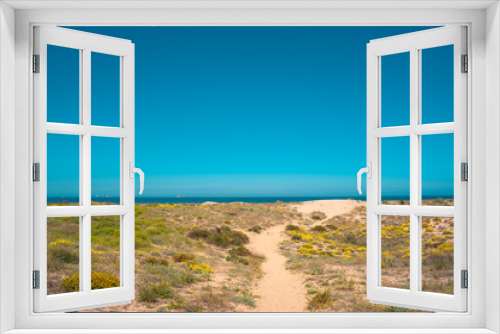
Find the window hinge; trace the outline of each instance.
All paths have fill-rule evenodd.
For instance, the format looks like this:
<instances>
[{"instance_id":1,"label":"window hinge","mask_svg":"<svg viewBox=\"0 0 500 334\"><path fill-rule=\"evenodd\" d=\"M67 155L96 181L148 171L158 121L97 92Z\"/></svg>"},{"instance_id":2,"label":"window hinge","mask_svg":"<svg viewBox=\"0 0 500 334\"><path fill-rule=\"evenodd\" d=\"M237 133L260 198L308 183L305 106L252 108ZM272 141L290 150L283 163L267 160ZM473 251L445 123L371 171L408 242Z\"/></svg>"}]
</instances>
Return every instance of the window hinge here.
<instances>
[{"instance_id":1,"label":"window hinge","mask_svg":"<svg viewBox=\"0 0 500 334\"><path fill-rule=\"evenodd\" d=\"M33 57L33 73L40 73L40 55L38 54L34 54Z\"/></svg>"},{"instance_id":2,"label":"window hinge","mask_svg":"<svg viewBox=\"0 0 500 334\"><path fill-rule=\"evenodd\" d=\"M468 287L468 271L466 270L462 270L461 273L461 288L463 289L467 289Z\"/></svg>"},{"instance_id":3,"label":"window hinge","mask_svg":"<svg viewBox=\"0 0 500 334\"><path fill-rule=\"evenodd\" d=\"M468 164L466 163L461 163L461 181L468 181Z\"/></svg>"},{"instance_id":4,"label":"window hinge","mask_svg":"<svg viewBox=\"0 0 500 334\"><path fill-rule=\"evenodd\" d=\"M468 55L462 54L461 57L461 73L468 73Z\"/></svg>"},{"instance_id":5,"label":"window hinge","mask_svg":"<svg viewBox=\"0 0 500 334\"><path fill-rule=\"evenodd\" d=\"M40 289L40 271L38 270L34 270L33 273L33 286L32 284L33 289Z\"/></svg>"},{"instance_id":6,"label":"window hinge","mask_svg":"<svg viewBox=\"0 0 500 334\"><path fill-rule=\"evenodd\" d=\"M39 182L40 180L40 164L38 163L34 163L33 166L33 181L35 182Z\"/></svg>"}]
</instances>

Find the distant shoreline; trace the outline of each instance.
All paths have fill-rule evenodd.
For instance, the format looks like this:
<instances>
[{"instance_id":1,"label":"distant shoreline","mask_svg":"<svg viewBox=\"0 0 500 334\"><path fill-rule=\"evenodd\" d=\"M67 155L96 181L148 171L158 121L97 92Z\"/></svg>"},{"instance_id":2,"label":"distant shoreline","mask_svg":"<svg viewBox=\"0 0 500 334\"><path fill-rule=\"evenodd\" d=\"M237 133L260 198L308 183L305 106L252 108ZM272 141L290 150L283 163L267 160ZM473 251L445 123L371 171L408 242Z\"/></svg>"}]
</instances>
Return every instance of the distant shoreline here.
<instances>
[{"instance_id":1,"label":"distant shoreline","mask_svg":"<svg viewBox=\"0 0 500 334\"><path fill-rule=\"evenodd\" d=\"M201 204L206 202L225 203L243 202L244 203L271 203L282 202L287 203L304 202L322 200L348 200L346 199L366 201L366 197L364 196L307 196L285 197L263 196L259 197L254 197L136 197L135 200L136 204L163 204L167 203L178 204ZM49 197L46 203L78 203L78 198ZM119 202L118 198L112 198L101 197L97 198L92 198L92 201L101 202L117 203ZM439 199L452 199L454 196L445 195L440 196L423 196L423 200ZM405 196L387 196L382 198L382 200L409 200L409 198Z\"/></svg>"}]
</instances>

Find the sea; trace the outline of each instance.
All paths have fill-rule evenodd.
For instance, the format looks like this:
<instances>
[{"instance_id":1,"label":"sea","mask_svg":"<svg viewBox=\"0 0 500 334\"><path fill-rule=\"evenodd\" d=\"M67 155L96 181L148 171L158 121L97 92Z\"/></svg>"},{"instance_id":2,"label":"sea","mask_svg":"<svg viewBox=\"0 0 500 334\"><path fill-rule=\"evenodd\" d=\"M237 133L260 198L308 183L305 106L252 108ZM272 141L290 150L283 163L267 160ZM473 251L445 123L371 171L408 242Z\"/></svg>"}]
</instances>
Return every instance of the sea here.
<instances>
[{"instance_id":1,"label":"sea","mask_svg":"<svg viewBox=\"0 0 500 334\"><path fill-rule=\"evenodd\" d=\"M135 198L135 202L139 204L149 204L156 203L160 204L171 203L192 203L192 204L208 202L227 203L237 202L254 203L275 203L279 201L284 202L299 202L319 200L342 200L349 199L366 201L366 196L360 196L284 196L268 197L270 196L234 197L189 197L185 196L169 197L143 197L139 196ZM78 203L79 201L77 197L47 197L47 203L58 203L62 202L67 203ZM91 201L100 202L107 202L117 204L119 203L119 198L115 197L94 197ZM384 200L409 200L409 197L405 196L386 196L381 199ZM435 199L439 198L446 199L450 199L454 196L444 195L442 196L423 196L423 200L430 199Z\"/></svg>"}]
</instances>

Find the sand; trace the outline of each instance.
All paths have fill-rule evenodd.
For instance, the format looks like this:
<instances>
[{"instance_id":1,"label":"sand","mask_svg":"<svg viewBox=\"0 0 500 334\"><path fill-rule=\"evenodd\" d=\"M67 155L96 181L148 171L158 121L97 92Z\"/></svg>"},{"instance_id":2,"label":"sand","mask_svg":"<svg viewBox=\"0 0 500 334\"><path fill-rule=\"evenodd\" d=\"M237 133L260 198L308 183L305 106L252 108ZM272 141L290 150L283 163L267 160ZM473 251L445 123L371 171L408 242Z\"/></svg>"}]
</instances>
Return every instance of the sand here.
<instances>
[{"instance_id":1,"label":"sand","mask_svg":"<svg viewBox=\"0 0 500 334\"><path fill-rule=\"evenodd\" d=\"M256 307L244 311L257 312L301 312L306 311L308 302L306 296L306 290L303 276L286 269L286 257L280 253L279 244L286 236L284 232L285 225L279 225L262 232L262 234L252 234L248 247L252 252L266 256L267 260L262 264L263 276L252 293L260 297L256 300ZM305 202L293 206L300 212L306 215L314 211L319 211L323 212L327 215L327 219L331 217L348 213L357 206L363 205L363 202L359 202L354 200L321 200Z\"/></svg>"},{"instance_id":2,"label":"sand","mask_svg":"<svg viewBox=\"0 0 500 334\"><path fill-rule=\"evenodd\" d=\"M356 207L361 206L366 206L366 202L362 201L350 200L318 200L316 201L308 201L301 204L296 205L292 205L292 208L296 208L298 212L303 213L305 216L315 211L320 211L326 214L328 219L338 215L342 215L348 213Z\"/></svg>"}]
</instances>

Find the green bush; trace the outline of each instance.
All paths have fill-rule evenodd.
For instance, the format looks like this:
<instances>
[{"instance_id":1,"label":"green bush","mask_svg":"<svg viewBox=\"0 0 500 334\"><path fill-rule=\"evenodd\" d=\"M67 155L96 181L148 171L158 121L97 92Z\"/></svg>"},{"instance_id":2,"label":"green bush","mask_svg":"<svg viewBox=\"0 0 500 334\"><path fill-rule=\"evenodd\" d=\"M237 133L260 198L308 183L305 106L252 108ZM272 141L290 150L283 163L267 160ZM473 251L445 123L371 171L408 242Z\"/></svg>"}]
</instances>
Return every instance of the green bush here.
<instances>
[{"instance_id":1,"label":"green bush","mask_svg":"<svg viewBox=\"0 0 500 334\"><path fill-rule=\"evenodd\" d=\"M245 265L249 265L249 261L246 259L242 257L235 255L230 255L226 257L226 261L228 262L239 263Z\"/></svg>"},{"instance_id":2,"label":"green bush","mask_svg":"<svg viewBox=\"0 0 500 334\"><path fill-rule=\"evenodd\" d=\"M308 310L311 311L321 310L322 309L332 305L334 301L338 300L339 299L339 295L335 294L335 295L328 289L327 289L322 292L315 294L313 298L309 300Z\"/></svg>"},{"instance_id":3,"label":"green bush","mask_svg":"<svg viewBox=\"0 0 500 334\"><path fill-rule=\"evenodd\" d=\"M163 299L172 298L174 294L172 290L167 283L159 283L161 284L153 285L143 286L139 288L139 301L148 302L156 302L158 298Z\"/></svg>"},{"instance_id":4,"label":"green bush","mask_svg":"<svg viewBox=\"0 0 500 334\"><path fill-rule=\"evenodd\" d=\"M248 243L249 239L247 235L240 231L235 231L231 230L228 226L222 226L212 230L208 230L204 229L196 228L190 231L187 236L194 239L203 239L206 243L215 245L222 248L226 248L231 245L236 246L240 246Z\"/></svg>"},{"instance_id":5,"label":"green bush","mask_svg":"<svg viewBox=\"0 0 500 334\"><path fill-rule=\"evenodd\" d=\"M318 232L323 233L321 232L326 232L326 227L319 225L317 225L310 229L310 231Z\"/></svg>"},{"instance_id":6,"label":"green bush","mask_svg":"<svg viewBox=\"0 0 500 334\"><path fill-rule=\"evenodd\" d=\"M229 252L230 255L243 256L247 256L251 255L251 252L247 248L243 246L240 246L236 248L232 248Z\"/></svg>"},{"instance_id":7,"label":"green bush","mask_svg":"<svg viewBox=\"0 0 500 334\"><path fill-rule=\"evenodd\" d=\"M262 231L263 230L261 226L257 225L253 225L252 227L248 229L248 231L260 234Z\"/></svg>"},{"instance_id":8,"label":"green bush","mask_svg":"<svg viewBox=\"0 0 500 334\"><path fill-rule=\"evenodd\" d=\"M285 230L288 231L297 231L301 229L297 226L292 224L290 224L286 226Z\"/></svg>"}]
</instances>

